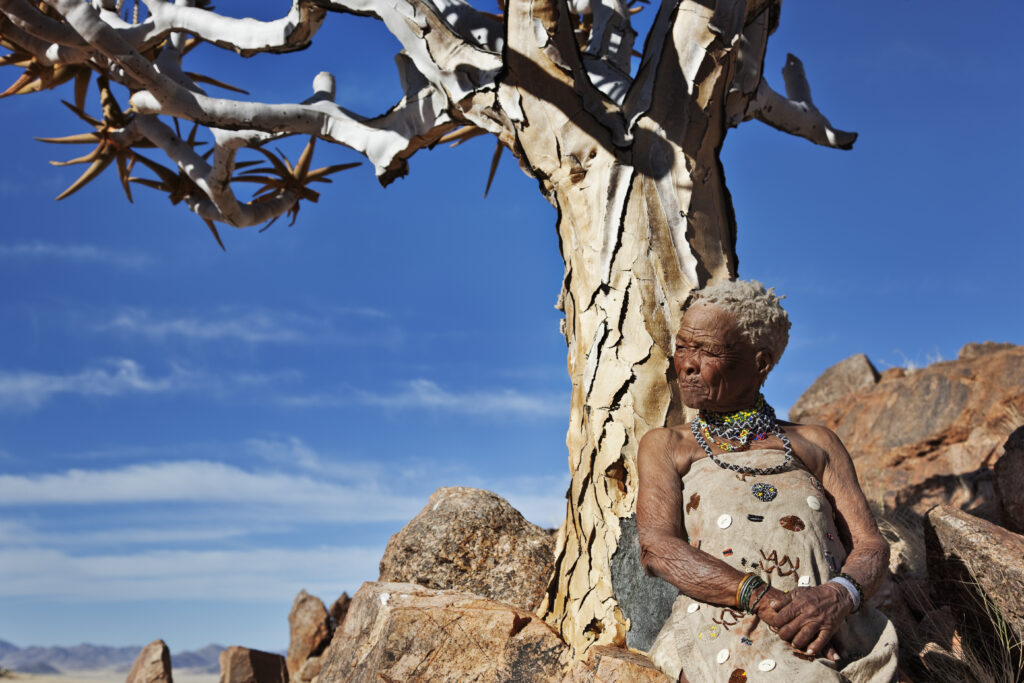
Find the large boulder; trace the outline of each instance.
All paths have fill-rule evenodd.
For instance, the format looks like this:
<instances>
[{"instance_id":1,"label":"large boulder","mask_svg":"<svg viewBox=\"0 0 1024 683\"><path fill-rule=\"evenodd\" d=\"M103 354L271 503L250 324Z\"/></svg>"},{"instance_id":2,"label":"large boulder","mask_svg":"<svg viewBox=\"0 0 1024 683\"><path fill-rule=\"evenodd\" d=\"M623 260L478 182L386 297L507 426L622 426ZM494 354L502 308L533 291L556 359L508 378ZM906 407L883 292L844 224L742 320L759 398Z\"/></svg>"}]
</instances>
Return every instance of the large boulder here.
<instances>
[{"instance_id":1,"label":"large boulder","mask_svg":"<svg viewBox=\"0 0 1024 683\"><path fill-rule=\"evenodd\" d=\"M994 470L1001 508L1002 525L1015 532L1024 533L1024 425L1012 433L1004 445L1004 453L995 463Z\"/></svg>"},{"instance_id":2,"label":"large boulder","mask_svg":"<svg viewBox=\"0 0 1024 683\"><path fill-rule=\"evenodd\" d=\"M344 622L337 629L330 645L321 657L320 681L345 681L349 683L419 680L434 683L462 683L466 681L503 681L520 683L560 681L569 660L567 648L554 631L533 613L475 595L456 591L439 591L408 583L365 583L354 596Z\"/></svg>"},{"instance_id":3,"label":"large boulder","mask_svg":"<svg viewBox=\"0 0 1024 683\"><path fill-rule=\"evenodd\" d=\"M150 643L141 650L132 667L126 679L126 683L172 683L171 659L169 650L164 641L158 639Z\"/></svg>"},{"instance_id":4,"label":"large boulder","mask_svg":"<svg viewBox=\"0 0 1024 683\"><path fill-rule=\"evenodd\" d=\"M804 422L809 412L835 401L852 392L873 386L879 381L880 375L865 354L856 354L830 367L820 376L813 383L798 399L789 412L789 419L796 422Z\"/></svg>"},{"instance_id":5,"label":"large boulder","mask_svg":"<svg viewBox=\"0 0 1024 683\"><path fill-rule=\"evenodd\" d=\"M644 655L625 649L607 646L596 646L589 651L587 659L574 662L570 667L562 683L673 683L670 678L657 669L651 661Z\"/></svg>"},{"instance_id":6,"label":"large boulder","mask_svg":"<svg viewBox=\"0 0 1024 683\"><path fill-rule=\"evenodd\" d=\"M219 656L220 668L220 674L219 683L288 683L289 679L285 659L282 655L236 646L231 646L222 651Z\"/></svg>"},{"instance_id":7,"label":"large boulder","mask_svg":"<svg viewBox=\"0 0 1024 683\"><path fill-rule=\"evenodd\" d=\"M940 504L927 514L925 531L928 550L928 566L931 580L940 584L942 593L966 611L983 612L984 608L976 594L970 594L975 584L988 602L995 606L1009 627L1019 636L1024 633L1024 537L958 509ZM954 597L958 593L963 593L963 597Z\"/></svg>"},{"instance_id":8,"label":"large boulder","mask_svg":"<svg viewBox=\"0 0 1024 683\"><path fill-rule=\"evenodd\" d=\"M295 679L307 658L319 655L330 641L332 633L332 619L320 598L309 595L305 590L301 590L295 599L289 617L290 640L286 663L290 678Z\"/></svg>"},{"instance_id":9,"label":"large boulder","mask_svg":"<svg viewBox=\"0 0 1024 683\"><path fill-rule=\"evenodd\" d=\"M1001 514L992 469L1008 436L1024 419L1024 347L986 344L967 346L958 360L937 363L915 371L897 369L887 370L876 384L848 393L838 399L803 412L800 421L824 425L836 431L852 455L868 499L893 507L910 506L922 513L937 502L953 505L998 522Z\"/></svg>"},{"instance_id":10,"label":"large boulder","mask_svg":"<svg viewBox=\"0 0 1024 683\"><path fill-rule=\"evenodd\" d=\"M530 523L504 499L489 491L463 487L438 488L418 515L390 539L380 564L380 582L413 582L429 588L462 590L529 610L536 608L542 597L553 565L554 539L550 533Z\"/></svg>"}]
</instances>

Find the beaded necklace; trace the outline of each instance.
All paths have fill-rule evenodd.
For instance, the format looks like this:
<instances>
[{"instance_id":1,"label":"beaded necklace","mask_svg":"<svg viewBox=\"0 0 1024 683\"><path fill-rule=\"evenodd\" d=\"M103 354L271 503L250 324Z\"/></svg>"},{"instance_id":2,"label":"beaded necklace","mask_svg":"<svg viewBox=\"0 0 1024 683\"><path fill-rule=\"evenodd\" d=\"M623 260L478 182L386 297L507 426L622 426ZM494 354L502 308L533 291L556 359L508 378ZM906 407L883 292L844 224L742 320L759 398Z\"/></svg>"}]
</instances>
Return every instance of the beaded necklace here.
<instances>
[{"instance_id":1,"label":"beaded necklace","mask_svg":"<svg viewBox=\"0 0 1024 683\"><path fill-rule=\"evenodd\" d=\"M765 475L778 473L788 468L793 456L793 451L790 442L778 424L773 408L765 401L763 395L759 394L758 399L753 408L729 413L722 413L701 410L691 423L691 429L698 443L713 462L720 467L744 474ZM716 457L708 441L724 451L730 452L745 449L749 444L752 436L754 441L764 440L771 433L778 437L784 446L785 458L781 464L769 468L749 467L724 462ZM712 434L720 438L739 441L739 446L715 441Z\"/></svg>"}]
</instances>

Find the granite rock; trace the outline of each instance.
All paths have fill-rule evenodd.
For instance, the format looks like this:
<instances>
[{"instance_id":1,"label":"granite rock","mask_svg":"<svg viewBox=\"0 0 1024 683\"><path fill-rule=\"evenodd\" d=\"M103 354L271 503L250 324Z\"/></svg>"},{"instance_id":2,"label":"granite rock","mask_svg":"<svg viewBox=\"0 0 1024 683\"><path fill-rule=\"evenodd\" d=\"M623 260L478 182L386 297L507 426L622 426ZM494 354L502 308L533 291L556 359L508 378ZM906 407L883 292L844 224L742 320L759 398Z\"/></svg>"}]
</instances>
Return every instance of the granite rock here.
<instances>
[{"instance_id":1,"label":"granite rock","mask_svg":"<svg viewBox=\"0 0 1024 683\"><path fill-rule=\"evenodd\" d=\"M1002 525L1014 532L1024 533L1024 425L1012 433L1004 445L1004 453L996 462L994 468L996 484L1000 499Z\"/></svg>"},{"instance_id":2,"label":"granite rock","mask_svg":"<svg viewBox=\"0 0 1024 683\"><path fill-rule=\"evenodd\" d=\"M552 628L531 612L465 592L436 590L409 583L365 583L354 596L344 623L337 629L331 643L321 657L320 681L345 681L351 683L419 680L434 683L462 683L466 681L504 681L521 683L561 681L569 659L567 648Z\"/></svg>"},{"instance_id":3,"label":"granite rock","mask_svg":"<svg viewBox=\"0 0 1024 683\"><path fill-rule=\"evenodd\" d=\"M1024 422L1024 346L984 346L982 350L969 351L959 360L936 363L918 370L885 371L878 383L802 413L800 421L825 425L837 433L853 457L863 487L868 498L891 509L908 505L922 515L930 506L944 502L999 523L1001 514L992 467L1001 454L1008 435Z\"/></svg>"},{"instance_id":4,"label":"granite rock","mask_svg":"<svg viewBox=\"0 0 1024 683\"><path fill-rule=\"evenodd\" d=\"M347 592L343 592L332 604L328 610L333 620L335 626L340 625L344 621L351 599Z\"/></svg>"},{"instance_id":5,"label":"granite rock","mask_svg":"<svg viewBox=\"0 0 1024 683\"><path fill-rule=\"evenodd\" d=\"M928 512L925 522L925 536L928 549L928 566L931 582L939 584L939 591L962 609L981 610L976 596L967 594L975 583L987 600L997 609L1008 625L1019 637L1024 631L1024 537L953 507L940 505ZM953 597L958 592L966 595Z\"/></svg>"},{"instance_id":6,"label":"granite rock","mask_svg":"<svg viewBox=\"0 0 1024 683\"><path fill-rule=\"evenodd\" d=\"M606 646L596 646L589 651L587 659L575 661L570 667L562 683L672 683L671 679L656 668L646 656L626 649Z\"/></svg>"},{"instance_id":7,"label":"granite rock","mask_svg":"<svg viewBox=\"0 0 1024 683\"><path fill-rule=\"evenodd\" d=\"M462 487L438 488L421 512L390 540L381 561L379 581L415 583L429 588L462 590L525 609L535 609L540 602L553 567L554 539L550 533L530 523L504 499L488 491Z\"/></svg>"},{"instance_id":8,"label":"granite rock","mask_svg":"<svg viewBox=\"0 0 1024 683\"><path fill-rule=\"evenodd\" d=\"M289 679L285 658L280 655L237 646L231 646L222 651L219 658L220 666L220 674L219 683L288 683Z\"/></svg>"},{"instance_id":9,"label":"granite rock","mask_svg":"<svg viewBox=\"0 0 1024 683\"><path fill-rule=\"evenodd\" d=\"M288 618L290 635L289 646L286 662L289 676L295 678L306 659L320 654L330 641L332 633L332 619L320 598L309 595L305 590L301 590L294 600L292 608Z\"/></svg>"},{"instance_id":10,"label":"granite rock","mask_svg":"<svg viewBox=\"0 0 1024 683\"><path fill-rule=\"evenodd\" d=\"M170 652L164 641L160 640L155 640L143 648L136 659L126 679L126 683L172 683L172 676Z\"/></svg>"},{"instance_id":11,"label":"granite rock","mask_svg":"<svg viewBox=\"0 0 1024 683\"><path fill-rule=\"evenodd\" d=\"M790 420L802 423L809 412L822 406L833 402L852 392L873 386L879 381L880 375L865 354L856 354L839 362L825 370L799 398L789 411Z\"/></svg>"}]
</instances>

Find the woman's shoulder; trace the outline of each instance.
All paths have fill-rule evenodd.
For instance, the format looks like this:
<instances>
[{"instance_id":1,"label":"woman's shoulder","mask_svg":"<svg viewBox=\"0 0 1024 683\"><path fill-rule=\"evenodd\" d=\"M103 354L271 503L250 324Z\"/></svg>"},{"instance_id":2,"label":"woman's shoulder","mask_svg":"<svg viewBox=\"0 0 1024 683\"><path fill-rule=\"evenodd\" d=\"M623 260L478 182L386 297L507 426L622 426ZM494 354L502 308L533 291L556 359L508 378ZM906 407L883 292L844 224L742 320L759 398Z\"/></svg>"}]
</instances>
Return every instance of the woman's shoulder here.
<instances>
[{"instance_id":1,"label":"woman's shoulder","mask_svg":"<svg viewBox=\"0 0 1024 683\"><path fill-rule=\"evenodd\" d=\"M641 439L638 452L638 457L641 461L653 458L668 460L672 462L678 472L685 472L688 468L690 462L699 448L688 426L684 425L673 426L653 429L647 432Z\"/></svg>"},{"instance_id":2,"label":"woman's shoulder","mask_svg":"<svg viewBox=\"0 0 1024 683\"><path fill-rule=\"evenodd\" d=\"M805 424L783 421L779 420L779 424L784 429L787 434L791 435L795 434L800 438L830 452L838 445L841 446L842 442L835 432L825 426L813 424Z\"/></svg>"}]
</instances>

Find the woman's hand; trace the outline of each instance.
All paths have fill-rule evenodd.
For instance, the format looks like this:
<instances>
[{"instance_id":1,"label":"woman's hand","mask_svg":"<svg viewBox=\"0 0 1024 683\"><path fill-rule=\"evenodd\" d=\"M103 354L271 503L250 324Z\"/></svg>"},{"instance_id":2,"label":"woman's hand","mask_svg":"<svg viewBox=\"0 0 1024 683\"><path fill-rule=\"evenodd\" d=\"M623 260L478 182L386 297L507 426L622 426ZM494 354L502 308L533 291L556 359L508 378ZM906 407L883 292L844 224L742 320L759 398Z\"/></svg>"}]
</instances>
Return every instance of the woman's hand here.
<instances>
[{"instance_id":1,"label":"woman's hand","mask_svg":"<svg viewBox=\"0 0 1024 683\"><path fill-rule=\"evenodd\" d=\"M826 583L815 587L797 588L777 598L770 594L764 597L769 604L762 617L760 604L757 614L774 628L783 640L812 655L825 652L830 639L852 610L853 602L848 590L836 583Z\"/></svg>"}]
</instances>

